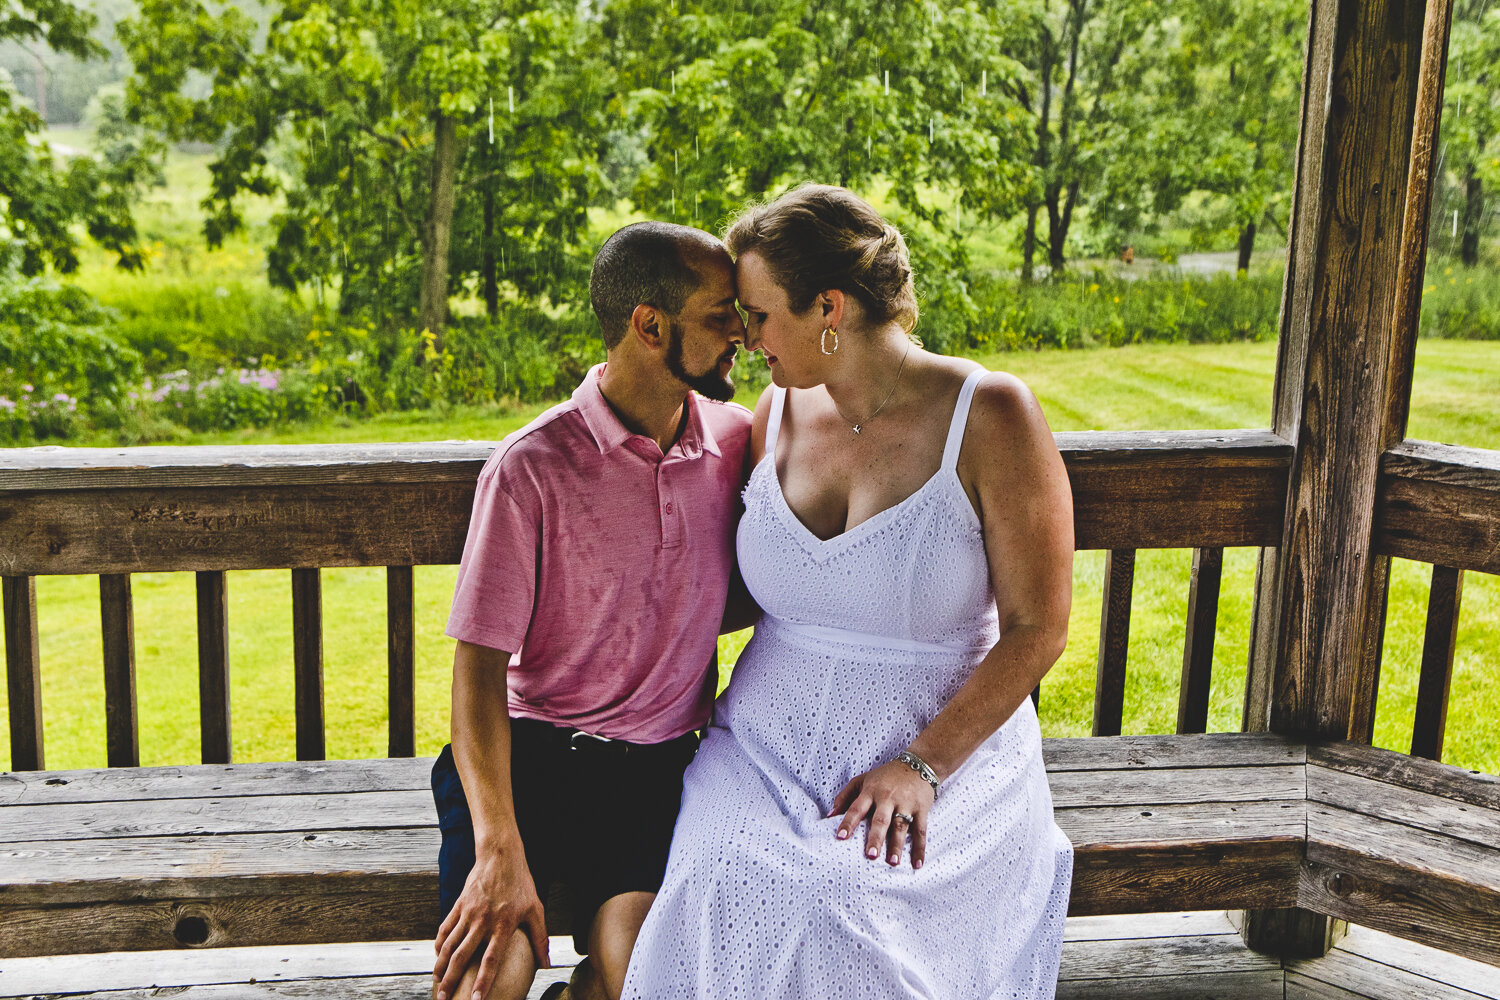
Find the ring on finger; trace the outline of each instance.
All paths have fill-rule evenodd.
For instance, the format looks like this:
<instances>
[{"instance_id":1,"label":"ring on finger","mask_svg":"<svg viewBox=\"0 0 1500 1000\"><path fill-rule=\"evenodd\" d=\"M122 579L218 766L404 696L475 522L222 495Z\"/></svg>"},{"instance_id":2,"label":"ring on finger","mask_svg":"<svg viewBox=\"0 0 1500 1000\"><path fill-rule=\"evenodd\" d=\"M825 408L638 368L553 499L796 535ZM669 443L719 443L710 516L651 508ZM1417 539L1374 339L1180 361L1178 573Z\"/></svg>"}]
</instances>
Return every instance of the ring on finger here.
<instances>
[{"instance_id":1,"label":"ring on finger","mask_svg":"<svg viewBox=\"0 0 1500 1000\"><path fill-rule=\"evenodd\" d=\"M899 820L904 822L909 825L914 822L914 816L899 812L893 814L893 820Z\"/></svg>"}]
</instances>

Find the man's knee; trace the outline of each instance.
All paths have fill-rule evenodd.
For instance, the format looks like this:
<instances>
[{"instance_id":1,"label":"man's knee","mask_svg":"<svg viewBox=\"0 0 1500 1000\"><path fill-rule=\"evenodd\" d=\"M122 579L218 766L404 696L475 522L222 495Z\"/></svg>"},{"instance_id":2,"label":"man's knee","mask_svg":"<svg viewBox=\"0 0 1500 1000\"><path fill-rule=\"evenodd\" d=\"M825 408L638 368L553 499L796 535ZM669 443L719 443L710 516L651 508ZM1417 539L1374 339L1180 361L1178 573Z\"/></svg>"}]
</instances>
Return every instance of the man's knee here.
<instances>
[{"instance_id":1,"label":"man's knee","mask_svg":"<svg viewBox=\"0 0 1500 1000\"><path fill-rule=\"evenodd\" d=\"M529 938L523 930L519 930L513 935L509 946L499 958L496 975L490 988L482 1000L524 1000L532 984L537 968ZM472 1000L483 956L482 952L473 957L455 989L450 995L450 1000ZM434 982L432 993L435 1000L438 984Z\"/></svg>"},{"instance_id":2,"label":"man's knee","mask_svg":"<svg viewBox=\"0 0 1500 1000\"><path fill-rule=\"evenodd\" d=\"M655 897L651 892L629 892L612 897L603 904L596 915L590 931L590 961L603 996L610 1000L619 1000L632 951L651 904Z\"/></svg>"}]
</instances>

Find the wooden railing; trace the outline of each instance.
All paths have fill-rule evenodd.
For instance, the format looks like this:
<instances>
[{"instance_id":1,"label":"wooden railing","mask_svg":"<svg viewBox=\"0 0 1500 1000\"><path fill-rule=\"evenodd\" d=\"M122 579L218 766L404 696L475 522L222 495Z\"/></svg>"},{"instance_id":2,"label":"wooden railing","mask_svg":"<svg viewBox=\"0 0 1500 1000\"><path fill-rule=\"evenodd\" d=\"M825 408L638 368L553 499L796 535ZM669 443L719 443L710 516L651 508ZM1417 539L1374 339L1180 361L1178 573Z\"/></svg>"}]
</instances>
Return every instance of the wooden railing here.
<instances>
[{"instance_id":1,"label":"wooden railing","mask_svg":"<svg viewBox=\"0 0 1500 1000\"><path fill-rule=\"evenodd\" d=\"M207 764L231 761L226 571L283 568L291 571L297 758L324 757L321 567L386 566L390 757L414 754L414 565L456 563L461 555L476 478L491 444L449 444L230 448L42 449L12 452L0 459L0 572L3 582L12 769L31 770L44 767L35 576L90 573L100 578L108 765L136 766L138 756L131 573L190 570L196 574L202 757ZM1279 545L1292 447L1268 432L1220 432L1058 433L1073 488L1077 547L1107 550L1093 726L1095 736L1121 733L1136 550L1144 548L1193 549L1177 731L1204 732L1224 548ZM1462 572L1500 572L1500 454L1409 441L1386 455L1376 518L1377 552L1435 563L1413 753L1440 758Z\"/></svg>"}]
</instances>

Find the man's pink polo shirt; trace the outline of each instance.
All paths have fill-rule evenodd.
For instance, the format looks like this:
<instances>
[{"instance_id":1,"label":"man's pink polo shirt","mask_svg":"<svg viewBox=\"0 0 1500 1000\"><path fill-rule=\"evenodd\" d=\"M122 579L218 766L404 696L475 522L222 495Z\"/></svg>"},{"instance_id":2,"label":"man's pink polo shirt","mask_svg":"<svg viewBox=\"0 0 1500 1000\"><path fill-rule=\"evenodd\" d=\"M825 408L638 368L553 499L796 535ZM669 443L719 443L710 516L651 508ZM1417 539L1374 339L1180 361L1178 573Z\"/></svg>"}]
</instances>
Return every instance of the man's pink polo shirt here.
<instances>
[{"instance_id":1,"label":"man's pink polo shirt","mask_svg":"<svg viewBox=\"0 0 1500 1000\"><path fill-rule=\"evenodd\" d=\"M686 429L664 456L653 439L629 432L614 414L598 388L603 365L592 369L571 398L503 440L481 472L446 635L515 654L508 671L509 715L571 726L598 735L641 743L663 742L707 724L715 685L716 642L734 556L734 542L752 413L736 403L721 404L688 394Z\"/></svg>"}]
</instances>

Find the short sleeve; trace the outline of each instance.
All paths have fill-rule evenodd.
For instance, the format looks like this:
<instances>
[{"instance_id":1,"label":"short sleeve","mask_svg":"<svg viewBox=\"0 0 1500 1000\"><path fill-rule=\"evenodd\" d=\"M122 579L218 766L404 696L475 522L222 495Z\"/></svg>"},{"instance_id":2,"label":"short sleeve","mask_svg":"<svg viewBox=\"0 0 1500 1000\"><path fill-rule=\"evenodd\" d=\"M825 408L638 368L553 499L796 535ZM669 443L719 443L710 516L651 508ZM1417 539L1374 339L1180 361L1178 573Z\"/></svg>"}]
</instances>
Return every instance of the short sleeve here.
<instances>
[{"instance_id":1,"label":"short sleeve","mask_svg":"<svg viewBox=\"0 0 1500 1000\"><path fill-rule=\"evenodd\" d=\"M520 504L500 483L498 475L488 474L479 478L468 533L458 573L454 599L446 629L448 637L515 654L522 648L530 625L535 602L540 529L540 506Z\"/></svg>"}]
</instances>

